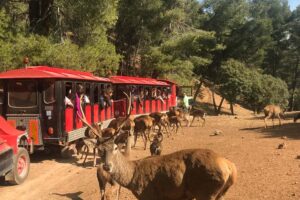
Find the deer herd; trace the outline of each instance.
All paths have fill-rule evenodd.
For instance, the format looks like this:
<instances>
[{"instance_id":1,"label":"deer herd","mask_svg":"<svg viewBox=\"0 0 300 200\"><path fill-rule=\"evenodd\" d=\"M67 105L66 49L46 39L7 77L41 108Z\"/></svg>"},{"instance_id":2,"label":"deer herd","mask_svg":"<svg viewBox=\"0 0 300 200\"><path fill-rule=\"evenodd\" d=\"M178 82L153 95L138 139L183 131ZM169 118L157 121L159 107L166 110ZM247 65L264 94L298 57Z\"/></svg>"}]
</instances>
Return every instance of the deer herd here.
<instances>
[{"instance_id":1,"label":"deer herd","mask_svg":"<svg viewBox=\"0 0 300 200\"><path fill-rule=\"evenodd\" d=\"M86 137L76 142L76 146L77 152L82 151L82 156L85 154L83 165L85 164L88 153L92 148L94 157L94 166L96 166L96 150L101 161L97 169L97 179L99 184L101 200L108 199L119 199L119 195L122 187L129 189L137 199L146 200L221 200L230 187L236 182L237 174L236 165L227 159L208 149L187 149L175 152L170 154L162 155L162 142L165 134L168 138L172 132L177 133L183 121L187 121L187 126L192 125L195 119L202 119L202 126L205 126L205 111L198 109L189 109L189 114L192 118L191 124L187 118L186 114L182 109L172 108L166 113L155 112L148 115L142 115L134 118L130 113L130 102L131 96L126 94L128 101L128 112L126 117L119 117L112 120L107 128L102 129L101 124L94 124L90 125L85 119L81 119L88 127L85 134ZM137 139L140 135L143 140L145 150L147 147L147 142L150 141L150 150L151 156L139 160L131 161L129 158L132 147L135 147ZM264 108L265 117L265 127L267 127L266 119L278 117L280 125L283 112L278 106L270 105ZM110 189L106 191L107 182L111 185Z\"/></svg>"}]
</instances>

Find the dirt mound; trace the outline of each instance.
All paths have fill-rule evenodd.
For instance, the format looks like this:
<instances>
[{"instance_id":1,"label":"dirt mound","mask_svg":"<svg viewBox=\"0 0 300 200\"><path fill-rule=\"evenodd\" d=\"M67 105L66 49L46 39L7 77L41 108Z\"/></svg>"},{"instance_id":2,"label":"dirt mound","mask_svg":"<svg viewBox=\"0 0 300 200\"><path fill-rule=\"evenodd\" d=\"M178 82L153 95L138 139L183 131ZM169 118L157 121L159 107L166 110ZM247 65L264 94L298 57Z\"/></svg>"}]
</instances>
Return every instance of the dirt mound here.
<instances>
[{"instance_id":1,"label":"dirt mound","mask_svg":"<svg viewBox=\"0 0 300 200\"><path fill-rule=\"evenodd\" d=\"M200 106L204 108L210 114L214 114L213 101L213 97L212 92L209 87L202 86L201 89L201 98L200 96L197 100L200 104ZM238 104L235 104L234 107L234 113L237 115L251 115L253 112L249 110L244 108ZM230 105L228 101L224 100L221 110L221 114L231 114L230 109ZM215 101L217 106L219 105L222 99L223 98L219 95L215 93Z\"/></svg>"}]
</instances>

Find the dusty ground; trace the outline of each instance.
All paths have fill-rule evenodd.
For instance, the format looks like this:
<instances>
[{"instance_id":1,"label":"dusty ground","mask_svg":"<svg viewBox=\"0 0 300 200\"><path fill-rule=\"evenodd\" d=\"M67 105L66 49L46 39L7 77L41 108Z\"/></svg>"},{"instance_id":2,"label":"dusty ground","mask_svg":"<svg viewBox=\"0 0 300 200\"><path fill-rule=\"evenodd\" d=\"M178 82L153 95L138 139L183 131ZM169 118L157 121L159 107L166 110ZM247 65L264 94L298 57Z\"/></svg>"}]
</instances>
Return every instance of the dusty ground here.
<instances>
[{"instance_id":1,"label":"dusty ground","mask_svg":"<svg viewBox=\"0 0 300 200\"><path fill-rule=\"evenodd\" d=\"M244 117L220 116L208 117L207 122L205 127L196 126L187 128L185 127L181 129L180 133L169 138L165 138L163 143L164 147L163 154L186 148L209 148L223 155L235 163L238 169L238 182L229 191L226 196L226 200L258 200L262 199L275 200L295 200L300 199L300 159L296 159L297 155L300 155L300 124L293 124L291 120L285 121L283 126L272 129L264 130L262 127L264 122L260 119L254 119L249 115ZM99 190L96 178L96 169L91 167L92 163L92 158L91 156L86 168L80 166L80 161L70 160L63 160L47 156L37 154L32 157L31 171L28 178L24 184L19 186L0 186L0 200L31 199L99 199ZM132 158L135 159L144 157L149 155L149 148L145 151L141 149L142 145L140 142L133 151ZM135 199L129 190L122 189L121 199ZM221 130L224 134L217 136L210 136L216 130ZM278 144L285 142L287 146L286 149L277 149ZM286 135L286 139L281 138Z\"/></svg>"}]
</instances>

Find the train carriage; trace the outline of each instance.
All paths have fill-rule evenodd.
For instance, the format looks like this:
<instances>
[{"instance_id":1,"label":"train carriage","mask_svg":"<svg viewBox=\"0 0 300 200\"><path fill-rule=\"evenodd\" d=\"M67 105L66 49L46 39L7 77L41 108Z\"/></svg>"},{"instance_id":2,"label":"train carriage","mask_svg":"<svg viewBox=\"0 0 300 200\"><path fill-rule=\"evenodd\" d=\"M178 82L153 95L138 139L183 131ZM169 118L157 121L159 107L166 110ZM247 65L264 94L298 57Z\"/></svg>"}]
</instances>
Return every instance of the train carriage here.
<instances>
[{"instance_id":1,"label":"train carriage","mask_svg":"<svg viewBox=\"0 0 300 200\"><path fill-rule=\"evenodd\" d=\"M21 69L11 70L0 74L0 114L5 117L10 124L20 130L27 130L31 138L36 149L42 149L47 145L63 147L83 137L86 127L79 118L77 114L75 102L76 96L76 91L79 85L83 88L85 96L90 100L83 105L83 110L87 121L91 124L93 123L104 122L108 123L112 118L125 115L127 106L126 99L123 92L132 93L132 104L133 108L131 114L136 115L149 113L157 111L162 112L167 111L169 107L176 106L176 87L174 83L168 81L145 78L121 76L113 76L109 78L96 77L92 73L45 66L34 66ZM112 90L113 98L106 98L105 91ZM69 106L66 102L67 97L74 106Z\"/></svg>"}]
</instances>

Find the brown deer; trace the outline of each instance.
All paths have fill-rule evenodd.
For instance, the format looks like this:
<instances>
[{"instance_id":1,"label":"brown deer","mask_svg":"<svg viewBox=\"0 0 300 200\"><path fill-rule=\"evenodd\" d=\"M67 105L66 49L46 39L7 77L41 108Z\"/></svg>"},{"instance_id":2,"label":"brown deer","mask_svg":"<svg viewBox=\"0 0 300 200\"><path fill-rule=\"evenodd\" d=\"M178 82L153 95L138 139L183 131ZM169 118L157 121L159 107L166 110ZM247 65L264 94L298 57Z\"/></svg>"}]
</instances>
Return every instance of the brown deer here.
<instances>
[{"instance_id":1,"label":"brown deer","mask_svg":"<svg viewBox=\"0 0 300 200\"><path fill-rule=\"evenodd\" d=\"M118 200L121 188L121 187L112 177L108 172L103 169L103 164L97 168L97 178L99 186L101 200L110 199L110 196L113 196L114 193L116 193L116 199ZM131 93L129 96L125 94L128 98L128 111L127 115L120 124L119 122L117 128L116 126L117 135L114 135L114 143L118 147L120 151L119 144L122 143L126 143L125 148L124 156L129 157L131 153L132 139L131 129L122 132L124 126L128 125L128 119L130 118L131 108ZM105 153L101 140L103 140L103 136L99 141L99 149L102 155ZM107 183L111 183L111 190L106 195L106 187ZM113 136L108 136L110 137L106 137L107 138L112 138Z\"/></svg>"},{"instance_id":2,"label":"brown deer","mask_svg":"<svg viewBox=\"0 0 300 200\"><path fill-rule=\"evenodd\" d=\"M277 117L279 121L279 125L281 125L281 119L280 117L284 118L284 113L282 109L281 110L280 106L274 105L267 105L264 109L265 119L264 117L265 128L267 128L267 119L271 118L272 116L273 129L274 127L274 118Z\"/></svg>"},{"instance_id":3,"label":"brown deer","mask_svg":"<svg viewBox=\"0 0 300 200\"><path fill-rule=\"evenodd\" d=\"M177 133L179 128L180 126L181 128L181 124L182 118L178 116L173 116L169 117L169 123L170 127L174 127L172 129L173 132L174 130L175 128L175 133Z\"/></svg>"},{"instance_id":4,"label":"brown deer","mask_svg":"<svg viewBox=\"0 0 300 200\"><path fill-rule=\"evenodd\" d=\"M99 186L100 192L100 196L101 200L106 200L110 199L111 196L116 196L115 200L116 199L118 200L119 198L121 187L111 176L108 172L103 169L103 164L105 163L102 163L97 169L97 178ZM126 141L126 145L125 152L122 154L129 158L131 150L132 137L129 132L127 132L128 136L129 136ZM119 141L124 139L123 137L124 133L122 133L122 135L117 136L115 140L115 144L118 144ZM108 182L111 186L110 190L106 193L106 186Z\"/></svg>"},{"instance_id":5,"label":"brown deer","mask_svg":"<svg viewBox=\"0 0 300 200\"><path fill-rule=\"evenodd\" d=\"M105 141L103 146L105 150L105 163L102 168L110 173L111 177L120 185L132 191L137 199L146 200L181 200L185 199L190 200L194 198L197 200L220 200L231 186L236 182L237 172L235 165L233 163L210 150L204 149L189 149L183 150L166 155L149 157L140 160L130 161L122 155L114 143L113 138Z\"/></svg>"},{"instance_id":6,"label":"brown deer","mask_svg":"<svg viewBox=\"0 0 300 200\"><path fill-rule=\"evenodd\" d=\"M92 129L88 127L85 132L85 138L82 138L76 142L75 147L77 151L77 154L81 153L82 155L80 159L82 159L85 153L85 156L82 164L85 166L86 160L89 153L92 148L93 152L93 164L94 168L96 165L96 161L97 157L96 156L96 152L98 149L98 143L97 136L94 134ZM99 123L99 125L95 123L94 123L90 126L92 127L98 132L96 133L102 137L111 137L114 135L115 135L116 130L112 128L107 128L101 129L102 125L102 123Z\"/></svg>"},{"instance_id":7,"label":"brown deer","mask_svg":"<svg viewBox=\"0 0 300 200\"><path fill-rule=\"evenodd\" d=\"M158 134L154 136L154 138L150 146L150 150L151 156L156 155L161 155L162 150L162 146L163 136L161 132L158 132Z\"/></svg>"},{"instance_id":8,"label":"brown deer","mask_svg":"<svg viewBox=\"0 0 300 200\"><path fill-rule=\"evenodd\" d=\"M164 113L156 112L150 114L148 115L154 119L153 124L153 129L156 126L158 126L159 129L158 132L164 131L161 129L164 129L168 135L169 133L169 128L168 130L169 124L168 115Z\"/></svg>"},{"instance_id":9,"label":"brown deer","mask_svg":"<svg viewBox=\"0 0 300 200\"><path fill-rule=\"evenodd\" d=\"M205 125L206 119L205 120L206 115L205 111L201 109L195 108L191 107L191 109L189 109L189 112L190 116L193 116L193 118L190 124L191 127L194 121L196 117L197 119L198 117L198 122L200 118L201 118L203 122L202 123L202 127L206 126Z\"/></svg>"},{"instance_id":10,"label":"brown deer","mask_svg":"<svg viewBox=\"0 0 300 200\"><path fill-rule=\"evenodd\" d=\"M139 116L134 119L135 124L134 131L134 142L133 147L135 147L138 135L140 133L144 142L144 148L146 151L147 142L149 137L151 133L151 131L153 124L154 119L151 117L147 115L141 115L143 116Z\"/></svg>"}]
</instances>

